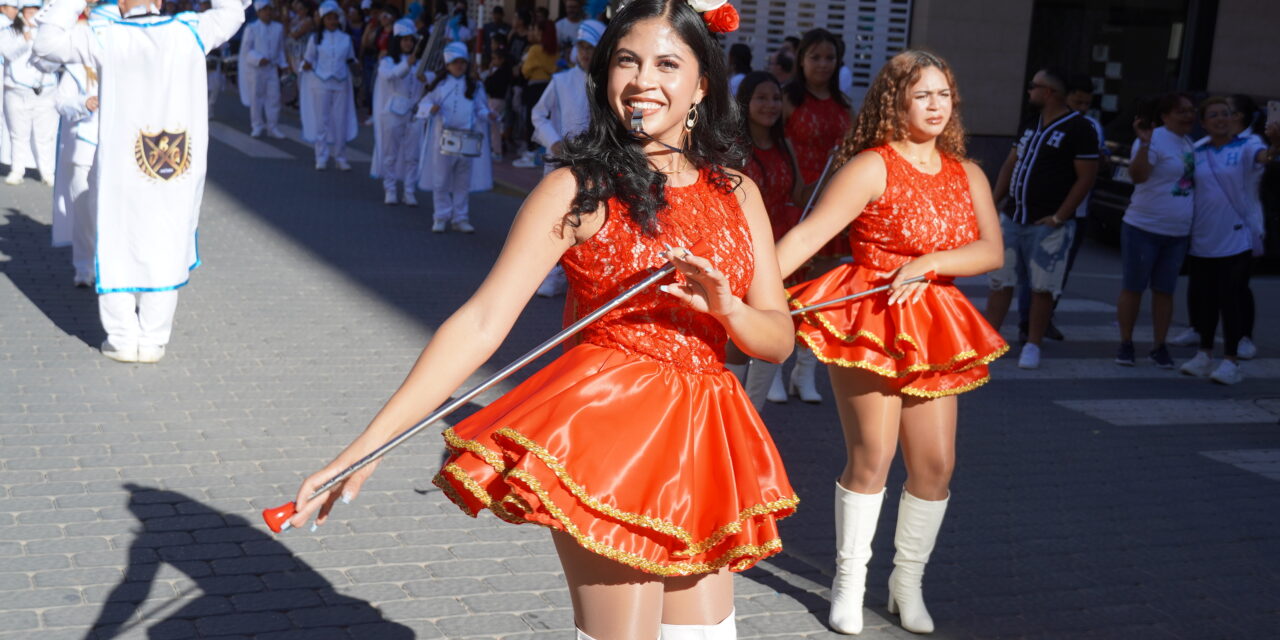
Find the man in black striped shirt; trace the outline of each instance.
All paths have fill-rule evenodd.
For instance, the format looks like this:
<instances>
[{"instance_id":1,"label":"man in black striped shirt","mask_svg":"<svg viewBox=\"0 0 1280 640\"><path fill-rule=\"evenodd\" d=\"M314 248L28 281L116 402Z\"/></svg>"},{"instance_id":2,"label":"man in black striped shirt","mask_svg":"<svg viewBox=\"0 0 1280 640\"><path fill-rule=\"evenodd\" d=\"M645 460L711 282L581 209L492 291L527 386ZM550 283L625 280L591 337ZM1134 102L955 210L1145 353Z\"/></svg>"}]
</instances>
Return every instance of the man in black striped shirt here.
<instances>
[{"instance_id":1,"label":"man in black striped shirt","mask_svg":"<svg viewBox=\"0 0 1280 640\"><path fill-rule=\"evenodd\" d=\"M1051 69L1043 69L1036 73L1028 89L1029 103L1040 111L1022 127L1020 137L1003 165L994 189L996 201L1005 200L1001 220L1006 253L1004 267L990 274L990 292L986 314L988 321L998 330L1008 312L1015 288L1021 280L1032 290L1027 341L1019 357L1019 367L1038 368L1040 360L1040 345L1051 315L1054 297L1060 293L1064 281L1068 253L1075 233L1074 215L1077 208L1092 188L1096 175L1099 152L1096 132L1084 117L1067 107L1065 73Z\"/></svg>"}]
</instances>

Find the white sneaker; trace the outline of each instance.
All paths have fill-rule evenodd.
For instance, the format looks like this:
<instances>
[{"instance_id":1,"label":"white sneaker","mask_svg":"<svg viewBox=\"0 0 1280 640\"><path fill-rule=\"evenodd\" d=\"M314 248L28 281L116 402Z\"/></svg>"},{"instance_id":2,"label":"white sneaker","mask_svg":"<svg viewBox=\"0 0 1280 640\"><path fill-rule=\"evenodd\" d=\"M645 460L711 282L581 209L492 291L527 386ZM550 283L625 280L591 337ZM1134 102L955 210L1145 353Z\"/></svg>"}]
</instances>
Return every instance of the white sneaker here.
<instances>
[{"instance_id":1,"label":"white sneaker","mask_svg":"<svg viewBox=\"0 0 1280 640\"><path fill-rule=\"evenodd\" d=\"M1041 350L1039 346L1033 343L1028 342L1023 346L1019 356L1018 367L1022 369L1036 369L1040 367L1041 354Z\"/></svg>"},{"instance_id":2,"label":"white sneaker","mask_svg":"<svg viewBox=\"0 0 1280 640\"><path fill-rule=\"evenodd\" d=\"M261 138L264 133L263 129L253 129L249 135L253 138Z\"/></svg>"},{"instance_id":3,"label":"white sneaker","mask_svg":"<svg viewBox=\"0 0 1280 640\"><path fill-rule=\"evenodd\" d=\"M403 192L401 202L407 206L415 207L419 205L413 187L406 186Z\"/></svg>"},{"instance_id":4,"label":"white sneaker","mask_svg":"<svg viewBox=\"0 0 1280 640\"><path fill-rule=\"evenodd\" d=\"M1178 346L1193 346L1198 345L1200 341L1200 337L1197 331L1193 327L1189 327L1172 338L1167 340L1167 344Z\"/></svg>"},{"instance_id":5,"label":"white sneaker","mask_svg":"<svg viewBox=\"0 0 1280 640\"><path fill-rule=\"evenodd\" d=\"M52 188L55 184L54 177L46 177L42 176L41 182L45 185Z\"/></svg>"},{"instance_id":6,"label":"white sneaker","mask_svg":"<svg viewBox=\"0 0 1280 640\"><path fill-rule=\"evenodd\" d=\"M15 186L22 184L24 180L24 176L20 174L15 172L10 172L7 176L4 181L6 184Z\"/></svg>"},{"instance_id":7,"label":"white sneaker","mask_svg":"<svg viewBox=\"0 0 1280 640\"><path fill-rule=\"evenodd\" d=\"M278 139L283 139L286 137L285 134L276 127L272 127L268 132L268 134L271 138Z\"/></svg>"},{"instance_id":8,"label":"white sneaker","mask_svg":"<svg viewBox=\"0 0 1280 640\"><path fill-rule=\"evenodd\" d=\"M1212 381L1224 385L1233 385L1243 381L1243 376L1238 365L1230 361L1224 359L1214 371L1209 376Z\"/></svg>"},{"instance_id":9,"label":"white sneaker","mask_svg":"<svg viewBox=\"0 0 1280 640\"><path fill-rule=\"evenodd\" d=\"M323 171L327 169L327 160L317 160L314 168L318 171Z\"/></svg>"},{"instance_id":10,"label":"white sneaker","mask_svg":"<svg viewBox=\"0 0 1280 640\"><path fill-rule=\"evenodd\" d=\"M783 382L781 367L778 367L773 378L769 389L766 395L766 400L771 403L780 404L786 404L789 398Z\"/></svg>"},{"instance_id":11,"label":"white sneaker","mask_svg":"<svg viewBox=\"0 0 1280 640\"><path fill-rule=\"evenodd\" d=\"M1209 376L1214 369L1212 360L1209 354L1199 350L1192 359L1184 363L1179 369L1182 374L1197 377L1204 377Z\"/></svg>"},{"instance_id":12,"label":"white sneaker","mask_svg":"<svg viewBox=\"0 0 1280 640\"><path fill-rule=\"evenodd\" d=\"M475 233L475 228L467 221L463 220L461 221L456 221L452 223L452 229L456 231L468 234Z\"/></svg>"},{"instance_id":13,"label":"white sneaker","mask_svg":"<svg viewBox=\"0 0 1280 640\"><path fill-rule=\"evenodd\" d=\"M432 233L443 233L447 230L448 222L442 219L435 219L432 226Z\"/></svg>"},{"instance_id":14,"label":"white sneaker","mask_svg":"<svg viewBox=\"0 0 1280 640\"><path fill-rule=\"evenodd\" d=\"M518 168L535 168L538 166L533 153L527 152L512 162L512 166Z\"/></svg>"},{"instance_id":15,"label":"white sneaker","mask_svg":"<svg viewBox=\"0 0 1280 640\"><path fill-rule=\"evenodd\" d=\"M334 160L336 166L339 171L350 171L352 168L348 161L343 158L338 158Z\"/></svg>"},{"instance_id":16,"label":"white sneaker","mask_svg":"<svg viewBox=\"0 0 1280 640\"><path fill-rule=\"evenodd\" d=\"M139 345L138 349L137 362L141 363L152 364L156 363L164 357L165 353L165 345Z\"/></svg>"},{"instance_id":17,"label":"white sneaker","mask_svg":"<svg viewBox=\"0 0 1280 640\"><path fill-rule=\"evenodd\" d=\"M1257 355L1257 348L1253 341L1248 336L1241 338L1237 346L1237 357L1242 360L1253 360Z\"/></svg>"},{"instance_id":18,"label":"white sneaker","mask_svg":"<svg viewBox=\"0 0 1280 640\"><path fill-rule=\"evenodd\" d=\"M398 199L394 190L385 191L384 204L389 205L396 205L399 203Z\"/></svg>"},{"instance_id":19,"label":"white sneaker","mask_svg":"<svg viewBox=\"0 0 1280 640\"><path fill-rule=\"evenodd\" d=\"M109 339L102 343L101 348L102 354L108 358L120 362L129 363L138 362L139 356L139 350L137 346L133 345L125 347L118 347L112 344Z\"/></svg>"}]
</instances>

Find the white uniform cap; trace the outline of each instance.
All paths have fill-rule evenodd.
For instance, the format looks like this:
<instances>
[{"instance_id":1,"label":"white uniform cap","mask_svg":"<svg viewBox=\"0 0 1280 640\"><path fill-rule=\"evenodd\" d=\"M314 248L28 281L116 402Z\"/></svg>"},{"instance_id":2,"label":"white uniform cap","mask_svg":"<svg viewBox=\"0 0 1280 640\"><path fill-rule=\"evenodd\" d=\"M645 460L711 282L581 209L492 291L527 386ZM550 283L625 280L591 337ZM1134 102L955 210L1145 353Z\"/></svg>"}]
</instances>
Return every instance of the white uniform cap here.
<instances>
[{"instance_id":1,"label":"white uniform cap","mask_svg":"<svg viewBox=\"0 0 1280 640\"><path fill-rule=\"evenodd\" d=\"M577 41L581 42L585 42L594 47L598 44L606 28L602 22L591 19L586 19L580 25L577 34Z\"/></svg>"},{"instance_id":2,"label":"white uniform cap","mask_svg":"<svg viewBox=\"0 0 1280 640\"><path fill-rule=\"evenodd\" d=\"M337 2L330 0L326 0L319 6L319 14L322 19L327 15L331 13L335 13L341 16L341 9Z\"/></svg>"},{"instance_id":3,"label":"white uniform cap","mask_svg":"<svg viewBox=\"0 0 1280 640\"><path fill-rule=\"evenodd\" d=\"M373 4L372 0L362 0L360 7L363 10L370 10Z\"/></svg>"},{"instance_id":4,"label":"white uniform cap","mask_svg":"<svg viewBox=\"0 0 1280 640\"><path fill-rule=\"evenodd\" d=\"M446 45L443 51L444 64L448 64L458 59L467 59L468 51L465 43L455 41Z\"/></svg>"},{"instance_id":5,"label":"white uniform cap","mask_svg":"<svg viewBox=\"0 0 1280 640\"><path fill-rule=\"evenodd\" d=\"M416 31L416 26L414 22L406 18L402 18L394 23L393 28L393 36L397 36L400 37L414 35Z\"/></svg>"},{"instance_id":6,"label":"white uniform cap","mask_svg":"<svg viewBox=\"0 0 1280 640\"><path fill-rule=\"evenodd\" d=\"M271 5L271 0L254 0L253 4L255 11L260 11L265 8Z\"/></svg>"},{"instance_id":7,"label":"white uniform cap","mask_svg":"<svg viewBox=\"0 0 1280 640\"><path fill-rule=\"evenodd\" d=\"M20 0L19 4L16 5L21 8L40 8L42 4L41 0Z\"/></svg>"},{"instance_id":8,"label":"white uniform cap","mask_svg":"<svg viewBox=\"0 0 1280 640\"><path fill-rule=\"evenodd\" d=\"M0 0L0 6L4 6L19 7L19 0Z\"/></svg>"}]
</instances>

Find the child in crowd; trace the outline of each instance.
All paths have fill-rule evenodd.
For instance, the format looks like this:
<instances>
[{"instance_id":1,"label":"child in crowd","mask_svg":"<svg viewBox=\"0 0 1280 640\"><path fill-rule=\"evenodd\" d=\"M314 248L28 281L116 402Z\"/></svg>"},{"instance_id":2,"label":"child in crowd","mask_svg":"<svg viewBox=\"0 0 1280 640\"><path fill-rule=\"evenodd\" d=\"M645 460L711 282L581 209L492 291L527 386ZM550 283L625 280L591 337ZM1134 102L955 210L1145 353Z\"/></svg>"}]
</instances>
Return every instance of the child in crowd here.
<instances>
[{"instance_id":1,"label":"child in crowd","mask_svg":"<svg viewBox=\"0 0 1280 640\"><path fill-rule=\"evenodd\" d=\"M309 116L314 127L309 137L315 146L316 170L325 170L332 156L338 169L344 171L352 169L346 158L346 143L355 137L355 108L352 85L352 67L356 60L351 37L341 29L341 7L332 0L327 0L320 7L322 28L308 44L304 56L303 70L314 74L314 80L305 84L309 87L308 105L303 106L303 121L306 126Z\"/></svg>"},{"instance_id":2,"label":"child in crowd","mask_svg":"<svg viewBox=\"0 0 1280 640\"><path fill-rule=\"evenodd\" d=\"M380 60L374 89L375 145L371 175L382 179L385 195L384 204L394 205L400 202L410 206L418 206L415 194L422 133L422 122L412 117L414 109L423 93L425 84L413 70L417 59L414 53L417 43L414 24L410 19L402 19L393 24L393 35L388 47L388 54ZM403 196L398 198L398 184L403 184Z\"/></svg>"},{"instance_id":3,"label":"child in crowd","mask_svg":"<svg viewBox=\"0 0 1280 640\"><path fill-rule=\"evenodd\" d=\"M419 106L418 117L430 117L429 131L423 154L420 187L433 192L434 218L432 232L443 233L448 228L465 233L474 233L474 228L469 219L469 192L487 190L492 187L491 157L485 134L489 127L482 123L497 119L490 110L485 90L476 79L468 74L469 64L467 46L461 42L451 42L444 49L445 72L435 79ZM478 134L481 138L476 145L473 139ZM448 150L441 145L451 145Z\"/></svg>"},{"instance_id":4,"label":"child in crowd","mask_svg":"<svg viewBox=\"0 0 1280 640\"><path fill-rule=\"evenodd\" d=\"M251 123L251 135L255 138L267 133L274 138L284 138L284 134L277 128L281 104L281 90L280 73L288 69L284 47L285 36L283 24L275 20L275 13L270 0L253 0L258 20L245 26L240 49L238 67L239 87L242 103L250 109Z\"/></svg>"}]
</instances>

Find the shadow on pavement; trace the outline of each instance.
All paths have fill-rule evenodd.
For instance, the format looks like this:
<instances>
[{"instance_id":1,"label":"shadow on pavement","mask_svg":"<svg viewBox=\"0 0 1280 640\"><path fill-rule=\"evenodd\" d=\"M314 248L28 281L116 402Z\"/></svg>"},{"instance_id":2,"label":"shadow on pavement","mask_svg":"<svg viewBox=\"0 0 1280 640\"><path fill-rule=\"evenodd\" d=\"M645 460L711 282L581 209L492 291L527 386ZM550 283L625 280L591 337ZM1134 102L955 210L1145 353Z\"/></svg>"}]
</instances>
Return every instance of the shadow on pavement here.
<instances>
[{"instance_id":1,"label":"shadow on pavement","mask_svg":"<svg viewBox=\"0 0 1280 640\"><path fill-rule=\"evenodd\" d=\"M416 636L410 628L387 620L370 602L338 594L326 578L294 556L292 551L239 516L220 512L184 494L129 483L123 486L131 495L128 506L141 525L128 550L129 565L121 582L109 593L96 621L85 635L85 640L106 640L145 628L148 638L233 636L252 637L265 633L295 632L300 639L335 635L400 640L410 640ZM163 569L165 564L177 569L180 594L158 604L147 600L157 578L170 572Z\"/></svg>"},{"instance_id":2,"label":"shadow on pavement","mask_svg":"<svg viewBox=\"0 0 1280 640\"><path fill-rule=\"evenodd\" d=\"M98 320L97 298L92 289L77 289L72 286L73 270L70 263L70 248L50 247L51 226L30 217L16 208L8 207L3 212L5 224L0 227L0 255L8 259L0 262L0 271L59 329L97 349L106 336Z\"/></svg>"}]
</instances>

